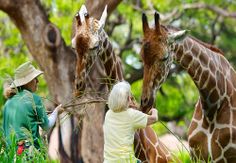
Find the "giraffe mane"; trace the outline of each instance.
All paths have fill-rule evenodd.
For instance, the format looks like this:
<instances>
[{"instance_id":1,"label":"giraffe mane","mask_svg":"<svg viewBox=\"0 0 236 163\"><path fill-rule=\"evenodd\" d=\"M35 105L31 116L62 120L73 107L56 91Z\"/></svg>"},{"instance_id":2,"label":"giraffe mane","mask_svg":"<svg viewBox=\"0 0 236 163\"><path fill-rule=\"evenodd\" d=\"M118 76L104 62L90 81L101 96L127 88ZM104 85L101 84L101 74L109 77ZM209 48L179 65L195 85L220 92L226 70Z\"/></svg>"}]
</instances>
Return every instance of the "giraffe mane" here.
<instances>
[{"instance_id":1,"label":"giraffe mane","mask_svg":"<svg viewBox=\"0 0 236 163\"><path fill-rule=\"evenodd\" d=\"M189 37L198 43L210 50L214 52L219 54L224 55L223 51L213 45L212 45L208 43L206 43L192 36L189 36ZM172 26L164 26L162 25L163 28L167 31L173 30L174 31L180 31L180 29Z\"/></svg>"}]
</instances>

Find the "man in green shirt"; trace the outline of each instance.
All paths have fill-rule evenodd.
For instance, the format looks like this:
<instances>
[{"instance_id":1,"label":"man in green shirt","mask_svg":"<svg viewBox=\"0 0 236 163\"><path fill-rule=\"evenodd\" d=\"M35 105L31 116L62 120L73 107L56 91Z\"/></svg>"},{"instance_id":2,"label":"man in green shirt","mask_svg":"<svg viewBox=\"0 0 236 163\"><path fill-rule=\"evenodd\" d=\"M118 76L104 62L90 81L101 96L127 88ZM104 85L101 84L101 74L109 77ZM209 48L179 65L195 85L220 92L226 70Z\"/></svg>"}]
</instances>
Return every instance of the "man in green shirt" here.
<instances>
[{"instance_id":1,"label":"man in green shirt","mask_svg":"<svg viewBox=\"0 0 236 163\"><path fill-rule=\"evenodd\" d=\"M8 99L4 106L4 112L3 117L4 115L3 126L4 131L7 141L8 145L10 145L14 142L11 142L11 134L15 132L17 147L17 154L21 154L24 150L30 146L32 141L35 148L38 149L40 148L39 143L40 138L39 129L39 125L43 130L47 130L52 127L55 123L58 115L58 111L62 111L61 105L58 105L53 112L49 118L46 114L44 105L40 96L39 96L34 93L37 89L38 85L38 81L37 77L43 73L42 71L35 69L31 62L26 62L18 67L15 72L14 80L10 87L9 87L5 93L5 95Z\"/></svg>"}]
</instances>

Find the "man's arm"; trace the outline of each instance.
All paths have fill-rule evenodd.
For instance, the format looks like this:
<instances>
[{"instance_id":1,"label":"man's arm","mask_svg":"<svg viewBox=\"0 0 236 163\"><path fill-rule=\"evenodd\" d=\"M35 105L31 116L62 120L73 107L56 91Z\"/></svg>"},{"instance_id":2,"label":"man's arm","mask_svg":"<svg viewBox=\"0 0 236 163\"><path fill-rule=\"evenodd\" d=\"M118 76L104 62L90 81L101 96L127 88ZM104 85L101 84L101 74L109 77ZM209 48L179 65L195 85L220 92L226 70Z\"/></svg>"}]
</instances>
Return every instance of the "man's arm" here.
<instances>
[{"instance_id":1,"label":"man's arm","mask_svg":"<svg viewBox=\"0 0 236 163\"><path fill-rule=\"evenodd\" d=\"M62 109L62 104L61 104L57 106L49 117L48 119L49 121L49 127L50 129L53 125L54 126L55 123L57 118L58 114L60 114Z\"/></svg>"}]
</instances>

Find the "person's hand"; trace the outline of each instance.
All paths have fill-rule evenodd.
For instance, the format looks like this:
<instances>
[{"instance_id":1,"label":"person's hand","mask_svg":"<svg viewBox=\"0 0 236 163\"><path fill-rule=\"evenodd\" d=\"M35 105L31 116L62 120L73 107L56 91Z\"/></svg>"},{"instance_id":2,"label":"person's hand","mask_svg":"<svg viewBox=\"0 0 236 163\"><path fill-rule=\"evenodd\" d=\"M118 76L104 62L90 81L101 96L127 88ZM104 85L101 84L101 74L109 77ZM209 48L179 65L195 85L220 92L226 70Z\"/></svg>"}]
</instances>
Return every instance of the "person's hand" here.
<instances>
[{"instance_id":1,"label":"person's hand","mask_svg":"<svg viewBox=\"0 0 236 163\"><path fill-rule=\"evenodd\" d=\"M64 107L63 109L62 104L58 105L55 109L59 110L58 111L58 114L62 114L60 113L64 112Z\"/></svg>"},{"instance_id":2,"label":"person's hand","mask_svg":"<svg viewBox=\"0 0 236 163\"><path fill-rule=\"evenodd\" d=\"M158 110L155 108L151 108L149 112L147 113L150 115L157 115L158 117Z\"/></svg>"},{"instance_id":3,"label":"person's hand","mask_svg":"<svg viewBox=\"0 0 236 163\"><path fill-rule=\"evenodd\" d=\"M158 121L158 113L157 109L153 108L152 107L148 113L149 114L148 119L147 125L149 125L153 124Z\"/></svg>"},{"instance_id":4,"label":"person's hand","mask_svg":"<svg viewBox=\"0 0 236 163\"><path fill-rule=\"evenodd\" d=\"M138 106L137 104L136 104L134 99L133 98L133 97L129 96L129 107L132 108L136 108L137 110Z\"/></svg>"}]
</instances>

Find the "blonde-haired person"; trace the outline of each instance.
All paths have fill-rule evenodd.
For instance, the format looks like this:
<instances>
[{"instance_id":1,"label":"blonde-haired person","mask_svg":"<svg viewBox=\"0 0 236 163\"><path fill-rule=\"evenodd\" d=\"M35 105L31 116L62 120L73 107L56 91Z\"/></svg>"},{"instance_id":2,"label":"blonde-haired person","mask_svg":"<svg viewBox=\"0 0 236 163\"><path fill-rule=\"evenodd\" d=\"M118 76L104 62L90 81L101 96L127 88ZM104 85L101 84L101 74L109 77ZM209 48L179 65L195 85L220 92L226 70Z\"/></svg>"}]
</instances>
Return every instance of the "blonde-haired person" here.
<instances>
[{"instance_id":1,"label":"blonde-haired person","mask_svg":"<svg viewBox=\"0 0 236 163\"><path fill-rule=\"evenodd\" d=\"M40 142L39 142L41 138L39 132L39 126L44 130L48 130L55 124L58 113L63 111L61 105L58 105L54 110L52 114L48 117L45 111L45 107L42 101L41 97L34 93L37 91L38 85L38 81L37 77L43 73L43 72L35 68L30 62L26 62L18 67L15 71L14 80L11 84L9 88L6 89L5 95L7 100L4 106L3 121L3 127L5 136L7 140L7 145L10 146L13 144L17 144L16 150L18 155L22 154L25 149L29 149L31 147L35 147L36 149L40 149ZM11 142L11 134L14 133L16 137L16 142ZM29 139L33 138L33 145L31 140ZM32 135L27 134L31 133Z\"/></svg>"},{"instance_id":2,"label":"blonde-haired person","mask_svg":"<svg viewBox=\"0 0 236 163\"><path fill-rule=\"evenodd\" d=\"M104 133L104 163L123 163L138 162L139 160L135 158L133 147L134 139L134 135L137 130L145 127L154 123L158 120L157 111L155 108L152 108L149 115L141 112L133 108L135 106L132 100L130 84L126 81L122 81L114 85L109 95L108 100L108 105L109 109L106 114L104 123L103 127Z\"/></svg>"}]
</instances>

